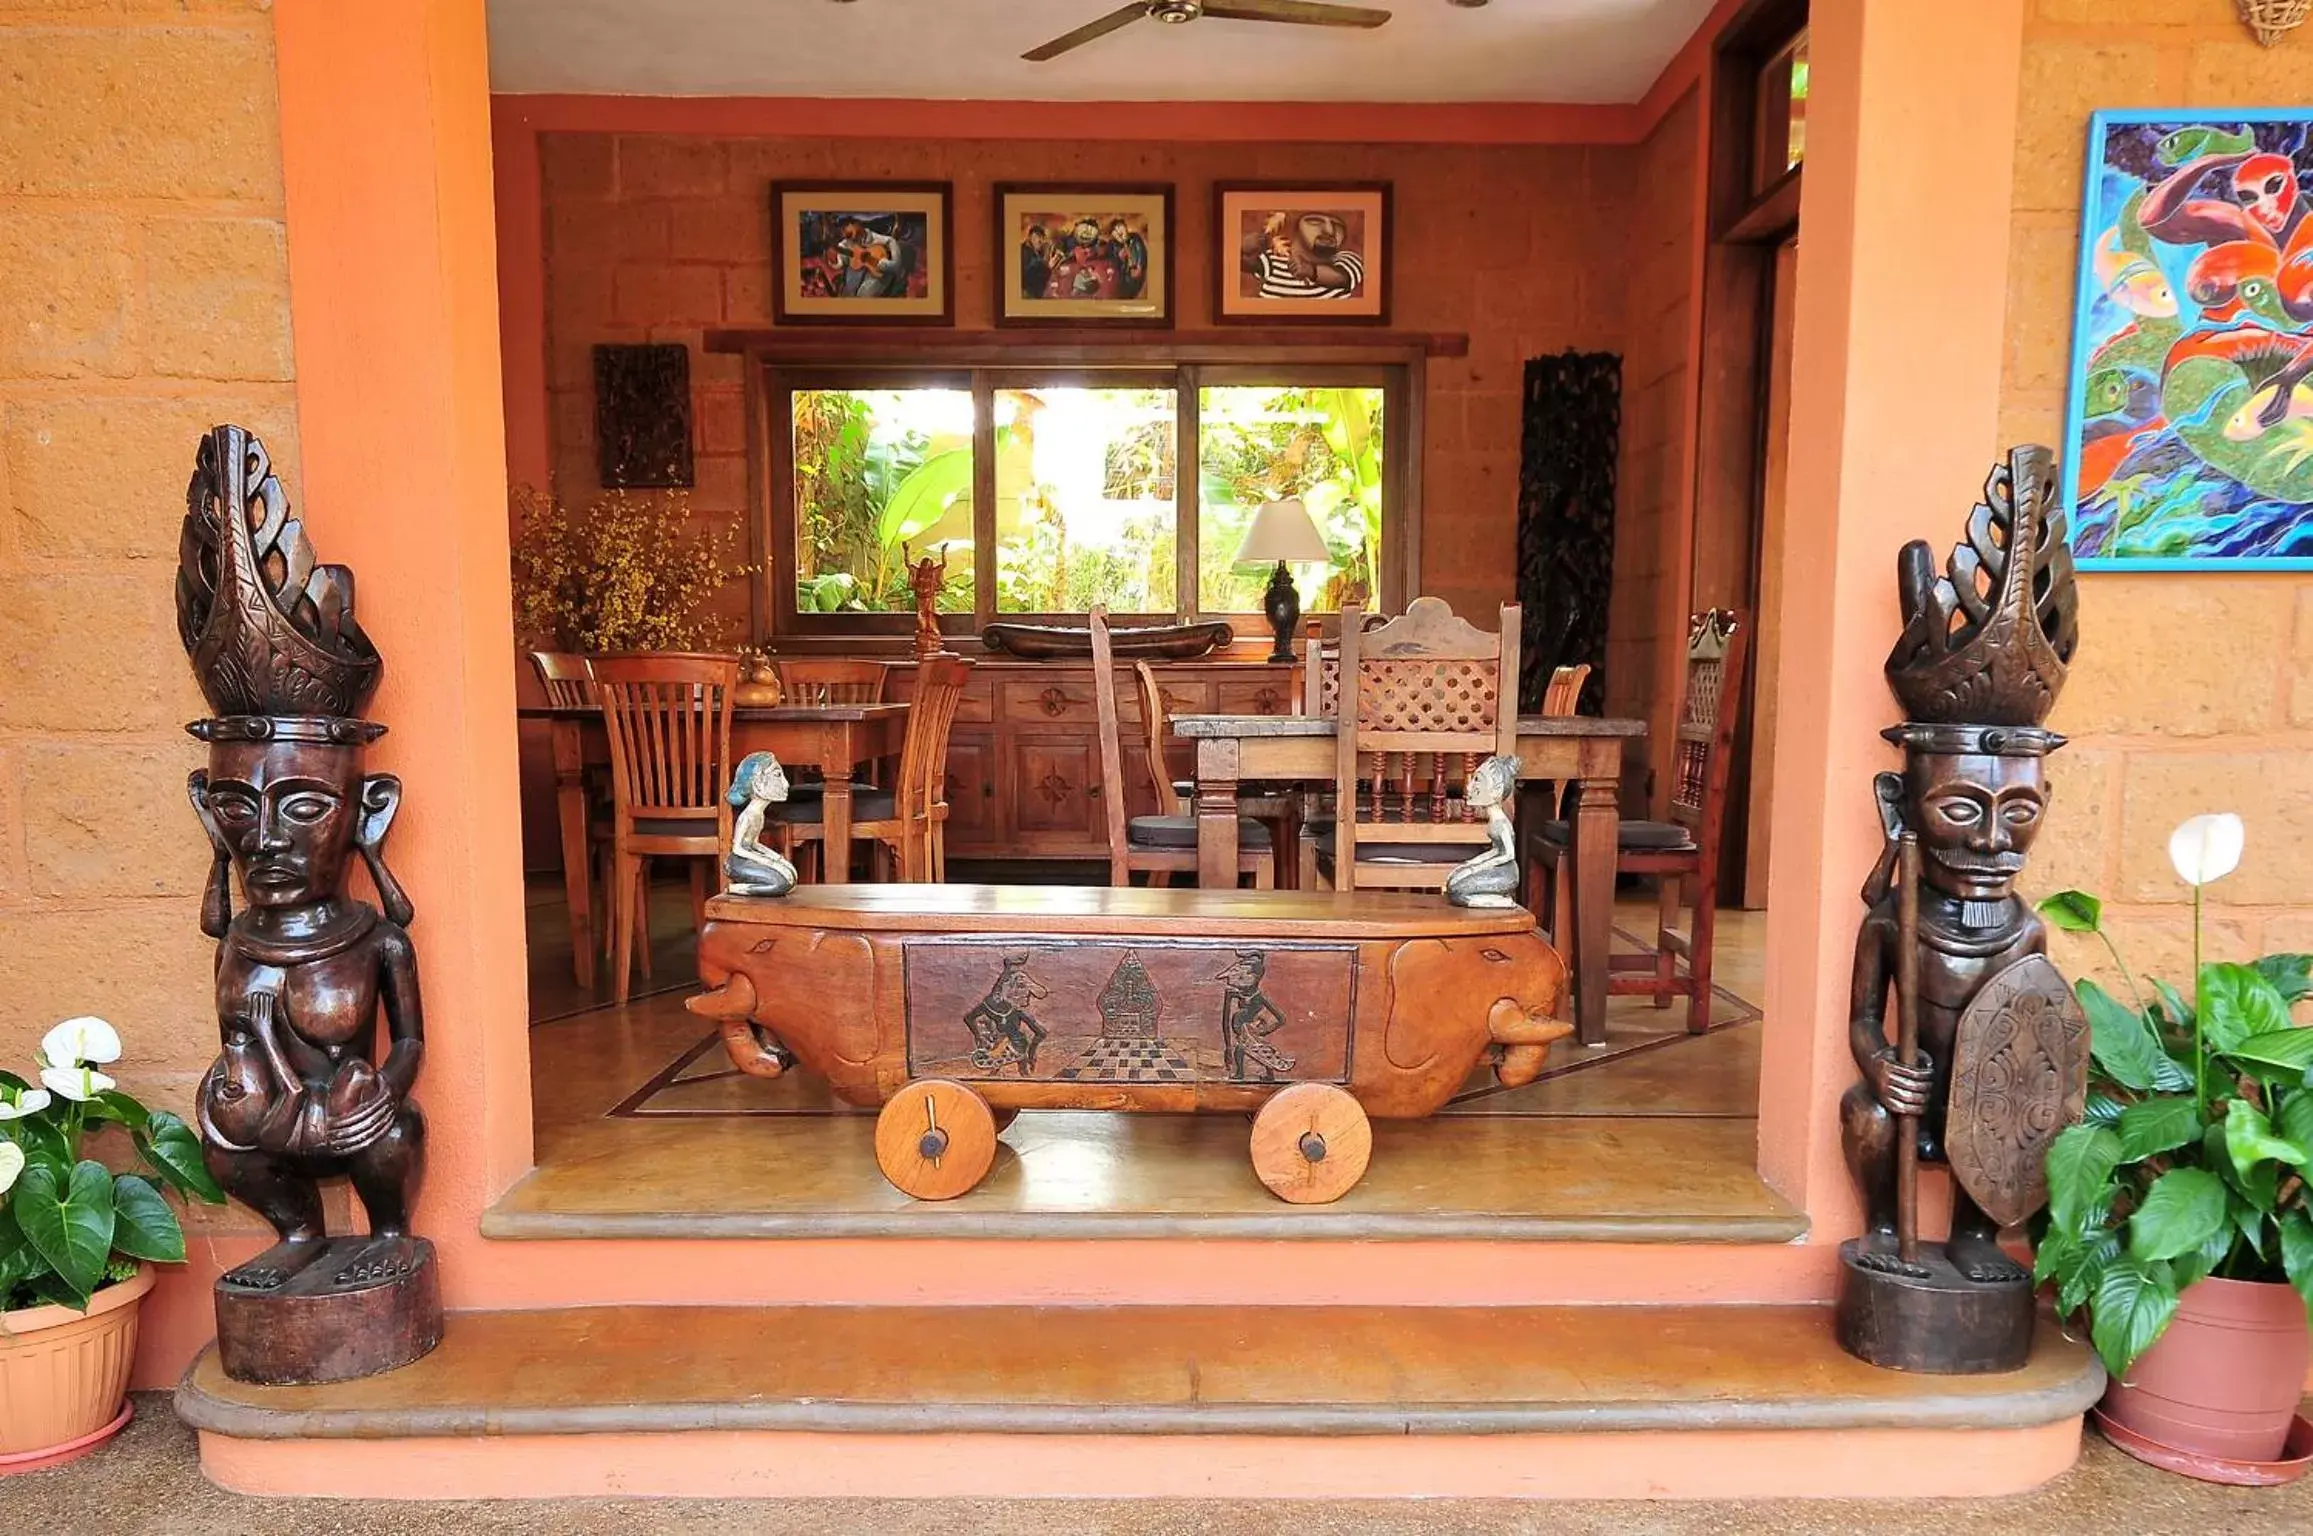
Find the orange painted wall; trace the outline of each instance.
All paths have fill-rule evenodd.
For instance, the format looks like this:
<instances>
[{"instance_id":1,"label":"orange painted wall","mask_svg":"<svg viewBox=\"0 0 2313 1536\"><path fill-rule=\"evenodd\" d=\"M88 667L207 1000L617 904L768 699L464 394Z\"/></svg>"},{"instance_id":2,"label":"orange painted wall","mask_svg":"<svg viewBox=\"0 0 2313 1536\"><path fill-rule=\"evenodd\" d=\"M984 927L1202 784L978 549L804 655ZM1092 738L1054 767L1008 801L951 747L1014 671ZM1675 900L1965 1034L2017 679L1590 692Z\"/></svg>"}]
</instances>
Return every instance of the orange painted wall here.
<instances>
[{"instance_id":1,"label":"orange painted wall","mask_svg":"<svg viewBox=\"0 0 2313 1536\"><path fill-rule=\"evenodd\" d=\"M2219 958L2313 947L2313 758L2313 574L2094 574L2083 576L2081 653L2052 723L2074 741L2050 766L2057 793L2029 879L2038 891L2084 887L2113 902L2111 922L2133 967L2183 980L2190 969L2190 921L2164 848L2170 828L2188 814L2232 809L2248 821L2249 849L2239 873L2209 888L2208 949ZM2016 137L2006 360L2001 390L2000 440L2060 444L2071 338L2081 186L2089 112L2100 107L2313 105L2313 32L2301 32L2272 50L2258 46L2225 6L2190 0L2137 0L2120 10L2091 0L2032 0L2024 37L2025 94ZM2101 948L2071 943L2059 957L2078 971L2105 967Z\"/></svg>"},{"instance_id":2,"label":"orange painted wall","mask_svg":"<svg viewBox=\"0 0 2313 1536\"><path fill-rule=\"evenodd\" d=\"M1629 150L1575 145L1399 145L946 141L557 132L541 136L552 475L565 497L595 491L590 347L599 341L696 340L707 325L770 325L767 184L780 177L918 178L954 181L958 324L986 328L992 308L989 183L1000 180L1164 180L1176 184L1177 323L1192 328L1211 323L1210 184L1226 177L1392 180L1397 192L1393 326L1471 334L1470 356L1431 364L1424 496L1423 585L1464 611L1487 611L1512 594L1521 368L1525 357L1569 347L1617 347L1623 334ZM694 356L699 513L736 516L746 510L745 436L737 359Z\"/></svg>"}]
</instances>

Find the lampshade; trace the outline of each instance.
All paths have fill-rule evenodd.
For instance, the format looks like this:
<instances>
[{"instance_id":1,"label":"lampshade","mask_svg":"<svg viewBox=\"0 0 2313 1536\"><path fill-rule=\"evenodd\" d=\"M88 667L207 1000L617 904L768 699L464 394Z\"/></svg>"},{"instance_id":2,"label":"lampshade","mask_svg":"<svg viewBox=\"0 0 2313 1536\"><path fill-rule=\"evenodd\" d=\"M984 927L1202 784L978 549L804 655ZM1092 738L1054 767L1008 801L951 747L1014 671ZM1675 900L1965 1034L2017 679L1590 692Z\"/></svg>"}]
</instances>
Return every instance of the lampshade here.
<instances>
[{"instance_id":1,"label":"lampshade","mask_svg":"<svg viewBox=\"0 0 2313 1536\"><path fill-rule=\"evenodd\" d=\"M1236 557L1237 564L1258 564L1276 561L1327 562L1332 556L1301 499L1289 498L1264 504L1257 509Z\"/></svg>"}]
</instances>

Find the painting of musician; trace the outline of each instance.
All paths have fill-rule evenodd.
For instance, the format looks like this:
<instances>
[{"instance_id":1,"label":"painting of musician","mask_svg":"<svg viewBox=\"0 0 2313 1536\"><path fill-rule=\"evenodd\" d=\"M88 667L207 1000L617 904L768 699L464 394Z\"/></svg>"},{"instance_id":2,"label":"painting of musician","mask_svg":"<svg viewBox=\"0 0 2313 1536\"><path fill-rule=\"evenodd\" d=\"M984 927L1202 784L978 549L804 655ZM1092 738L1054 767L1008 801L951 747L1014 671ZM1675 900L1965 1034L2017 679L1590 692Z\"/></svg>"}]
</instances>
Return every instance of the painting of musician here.
<instances>
[{"instance_id":1,"label":"painting of musician","mask_svg":"<svg viewBox=\"0 0 2313 1536\"><path fill-rule=\"evenodd\" d=\"M995 271L999 274L998 322L1007 325L1111 323L1147 327L1171 324L1171 188L1166 185L1055 186L1000 183L996 187Z\"/></svg>"},{"instance_id":2,"label":"painting of musician","mask_svg":"<svg viewBox=\"0 0 2313 1536\"><path fill-rule=\"evenodd\" d=\"M772 184L772 214L775 242L774 317L781 323L870 323L885 321L941 324L952 318L949 192L947 183L868 183L785 182Z\"/></svg>"},{"instance_id":3,"label":"painting of musician","mask_svg":"<svg viewBox=\"0 0 2313 1536\"><path fill-rule=\"evenodd\" d=\"M1216 189L1216 318L1225 322L1386 323L1390 187L1383 183L1350 186L1225 184Z\"/></svg>"}]
</instances>

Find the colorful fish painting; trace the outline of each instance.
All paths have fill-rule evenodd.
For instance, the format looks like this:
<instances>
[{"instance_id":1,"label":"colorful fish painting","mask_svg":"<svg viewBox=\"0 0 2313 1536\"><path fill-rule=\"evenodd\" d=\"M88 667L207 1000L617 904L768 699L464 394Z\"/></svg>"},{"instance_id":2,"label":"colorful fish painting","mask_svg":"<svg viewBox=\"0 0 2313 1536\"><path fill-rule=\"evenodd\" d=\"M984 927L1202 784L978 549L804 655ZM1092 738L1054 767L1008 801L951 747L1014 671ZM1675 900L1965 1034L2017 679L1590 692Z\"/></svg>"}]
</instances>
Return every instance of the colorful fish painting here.
<instances>
[{"instance_id":1,"label":"colorful fish painting","mask_svg":"<svg viewBox=\"0 0 2313 1536\"><path fill-rule=\"evenodd\" d=\"M2176 569L2313 568L2313 111L2237 112L2205 117L2171 110L2098 112L2091 123L2064 472L2075 555L2084 566Z\"/></svg>"}]
</instances>

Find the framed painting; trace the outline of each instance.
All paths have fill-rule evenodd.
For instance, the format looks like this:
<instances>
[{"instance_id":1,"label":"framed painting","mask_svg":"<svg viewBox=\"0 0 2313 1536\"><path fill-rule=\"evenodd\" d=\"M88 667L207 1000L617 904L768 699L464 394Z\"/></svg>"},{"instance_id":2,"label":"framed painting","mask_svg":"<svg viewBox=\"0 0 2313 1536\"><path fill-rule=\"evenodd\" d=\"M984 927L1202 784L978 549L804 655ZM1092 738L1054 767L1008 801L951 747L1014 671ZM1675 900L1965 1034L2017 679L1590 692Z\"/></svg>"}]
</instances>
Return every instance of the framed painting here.
<instances>
[{"instance_id":1,"label":"framed painting","mask_svg":"<svg viewBox=\"0 0 2313 1536\"><path fill-rule=\"evenodd\" d=\"M2156 570L2313 569L2313 201L2306 188L2313 161L2313 109L2285 111L2128 110L2099 112L2091 117L2062 474L2074 552L2083 568Z\"/></svg>"},{"instance_id":2,"label":"framed painting","mask_svg":"<svg viewBox=\"0 0 2313 1536\"><path fill-rule=\"evenodd\" d=\"M1064 325L1170 326L1173 322L1172 189L1171 185L1059 185L999 183L992 188L995 214L996 323L1001 326Z\"/></svg>"},{"instance_id":3,"label":"framed painting","mask_svg":"<svg viewBox=\"0 0 2313 1536\"><path fill-rule=\"evenodd\" d=\"M784 181L770 185L774 272L772 285L774 320L779 324L949 324L954 316L951 187L947 182Z\"/></svg>"},{"instance_id":4,"label":"framed painting","mask_svg":"<svg viewBox=\"0 0 2313 1536\"><path fill-rule=\"evenodd\" d=\"M1215 186L1216 322L1261 325L1282 323L1387 324L1389 315L1391 188L1388 183L1225 183Z\"/></svg>"}]
</instances>

